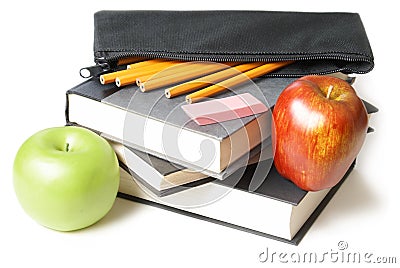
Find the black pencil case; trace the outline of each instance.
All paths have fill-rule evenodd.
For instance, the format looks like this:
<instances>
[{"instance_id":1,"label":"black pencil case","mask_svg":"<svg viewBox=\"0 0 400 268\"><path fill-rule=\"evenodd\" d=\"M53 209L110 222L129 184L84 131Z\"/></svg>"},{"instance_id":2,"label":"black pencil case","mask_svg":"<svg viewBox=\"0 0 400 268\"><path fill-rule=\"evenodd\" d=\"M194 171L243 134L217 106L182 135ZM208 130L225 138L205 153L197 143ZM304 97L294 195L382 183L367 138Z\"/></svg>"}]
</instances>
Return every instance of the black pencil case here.
<instances>
[{"instance_id":1,"label":"black pencil case","mask_svg":"<svg viewBox=\"0 0 400 268\"><path fill-rule=\"evenodd\" d=\"M94 14L94 56L95 66L84 68L80 71L82 76L84 70L88 71L86 76L97 76L102 73L117 69L119 60L134 57L175 59L190 61L215 61L219 62L238 61L264 61L268 62L294 60L295 63L267 75L275 77L297 77L309 74L326 74L339 72L363 74L372 70L374 66L373 54L363 25L360 16L356 13L321 13L299 12L259 11L100 11Z\"/></svg>"}]
</instances>

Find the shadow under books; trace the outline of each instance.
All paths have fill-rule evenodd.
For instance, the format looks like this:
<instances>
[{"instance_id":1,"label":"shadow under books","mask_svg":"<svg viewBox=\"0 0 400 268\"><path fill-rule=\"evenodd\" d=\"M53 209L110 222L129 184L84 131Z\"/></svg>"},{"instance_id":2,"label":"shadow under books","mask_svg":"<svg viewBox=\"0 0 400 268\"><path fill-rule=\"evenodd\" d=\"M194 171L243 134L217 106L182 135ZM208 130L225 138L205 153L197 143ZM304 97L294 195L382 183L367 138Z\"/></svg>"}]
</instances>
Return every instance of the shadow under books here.
<instances>
[{"instance_id":1,"label":"shadow under books","mask_svg":"<svg viewBox=\"0 0 400 268\"><path fill-rule=\"evenodd\" d=\"M318 220L318 224L324 228L330 228L327 226L334 225L338 221L357 214L362 214L367 211L371 212L380 208L379 199L374 192L368 185L361 173L354 169L335 195L327 207L321 214Z\"/></svg>"}]
</instances>

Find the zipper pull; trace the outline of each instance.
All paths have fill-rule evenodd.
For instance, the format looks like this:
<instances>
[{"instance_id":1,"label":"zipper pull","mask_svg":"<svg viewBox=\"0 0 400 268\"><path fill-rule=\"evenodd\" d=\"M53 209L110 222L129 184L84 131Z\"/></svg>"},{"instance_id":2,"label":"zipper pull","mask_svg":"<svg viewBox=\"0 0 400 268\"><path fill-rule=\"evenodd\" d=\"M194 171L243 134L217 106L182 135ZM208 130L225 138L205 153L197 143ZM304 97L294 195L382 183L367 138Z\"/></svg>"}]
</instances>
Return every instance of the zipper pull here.
<instances>
[{"instance_id":1,"label":"zipper pull","mask_svg":"<svg viewBox=\"0 0 400 268\"><path fill-rule=\"evenodd\" d=\"M79 72L81 77L84 78L97 77L106 72L110 70L110 67L108 63L99 63L97 64L92 66L81 68Z\"/></svg>"}]
</instances>

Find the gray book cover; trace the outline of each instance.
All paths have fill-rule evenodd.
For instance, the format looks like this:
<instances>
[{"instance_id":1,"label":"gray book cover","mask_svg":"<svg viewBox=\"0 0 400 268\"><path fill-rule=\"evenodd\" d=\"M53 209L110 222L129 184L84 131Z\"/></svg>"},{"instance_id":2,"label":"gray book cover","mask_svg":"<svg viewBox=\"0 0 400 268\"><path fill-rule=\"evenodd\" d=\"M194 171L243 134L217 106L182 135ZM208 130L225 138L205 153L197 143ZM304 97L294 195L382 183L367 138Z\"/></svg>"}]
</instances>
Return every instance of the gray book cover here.
<instances>
[{"instance_id":1,"label":"gray book cover","mask_svg":"<svg viewBox=\"0 0 400 268\"><path fill-rule=\"evenodd\" d=\"M164 176L166 176L183 170L187 168L180 165L172 163L168 161L152 155L134 149L129 147L126 147L127 150L131 150L132 152L138 156L150 166L152 166L159 173Z\"/></svg>"},{"instance_id":2,"label":"gray book cover","mask_svg":"<svg viewBox=\"0 0 400 268\"><path fill-rule=\"evenodd\" d=\"M167 99L164 95L165 88L161 88L147 92L142 92L135 86L127 86L102 99L102 102L127 110L132 113L138 114L146 118L160 121L167 124L186 129L220 140L224 139L250 122L260 115L251 116L210 125L200 126L190 119L180 107L185 104L185 95L170 99ZM272 107L275 103L277 98L283 89L296 78L280 78L264 77L255 79L233 89L224 92L215 96L215 98L225 97L248 92L265 104L268 107Z\"/></svg>"}]
</instances>

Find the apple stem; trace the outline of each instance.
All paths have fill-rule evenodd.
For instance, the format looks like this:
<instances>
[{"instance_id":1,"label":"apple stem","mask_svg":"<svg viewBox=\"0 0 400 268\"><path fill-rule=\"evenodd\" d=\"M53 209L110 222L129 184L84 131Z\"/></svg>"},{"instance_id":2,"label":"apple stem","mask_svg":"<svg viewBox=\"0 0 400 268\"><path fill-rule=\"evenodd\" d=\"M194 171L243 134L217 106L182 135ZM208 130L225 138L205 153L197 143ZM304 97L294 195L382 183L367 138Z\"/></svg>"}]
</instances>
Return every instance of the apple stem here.
<instances>
[{"instance_id":1,"label":"apple stem","mask_svg":"<svg viewBox=\"0 0 400 268\"><path fill-rule=\"evenodd\" d=\"M332 91L333 89L333 85L330 85L328 89L326 98L329 99Z\"/></svg>"},{"instance_id":2,"label":"apple stem","mask_svg":"<svg viewBox=\"0 0 400 268\"><path fill-rule=\"evenodd\" d=\"M65 151L68 152L69 152L69 148L70 144L68 143L66 143L66 146Z\"/></svg>"}]
</instances>

